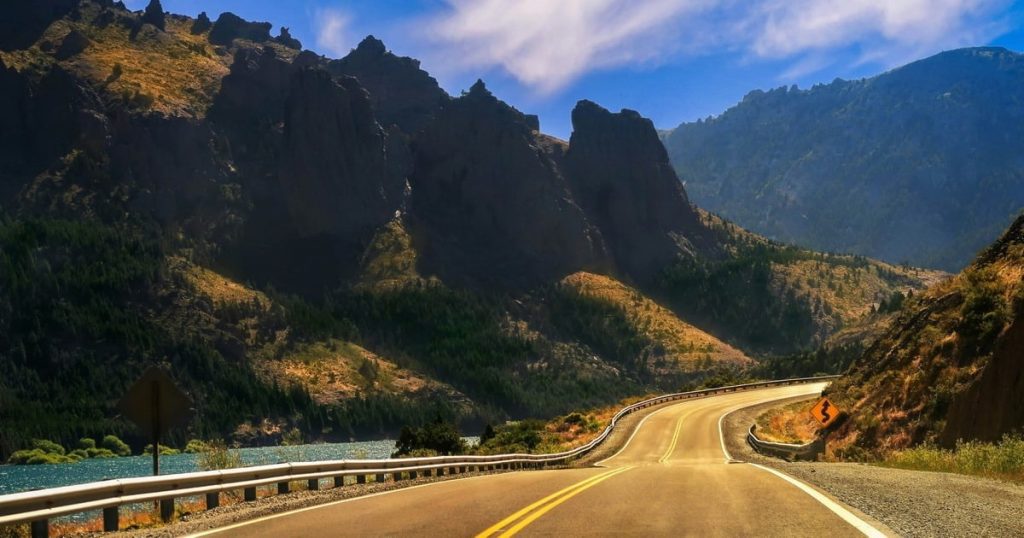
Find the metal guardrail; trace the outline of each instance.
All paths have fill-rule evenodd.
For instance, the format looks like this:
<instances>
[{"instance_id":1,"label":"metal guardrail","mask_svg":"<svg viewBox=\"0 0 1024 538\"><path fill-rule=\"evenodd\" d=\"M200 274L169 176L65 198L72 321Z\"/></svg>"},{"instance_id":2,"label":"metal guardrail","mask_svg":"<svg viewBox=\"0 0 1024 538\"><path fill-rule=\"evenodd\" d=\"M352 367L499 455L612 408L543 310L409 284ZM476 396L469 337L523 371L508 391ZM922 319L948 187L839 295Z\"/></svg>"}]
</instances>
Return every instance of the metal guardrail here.
<instances>
[{"instance_id":1,"label":"metal guardrail","mask_svg":"<svg viewBox=\"0 0 1024 538\"><path fill-rule=\"evenodd\" d=\"M119 507L123 505L160 501L162 518L168 521L173 513L175 498L205 495L207 510L219 506L219 493L229 490L243 490L245 501L256 500L256 487L277 484L278 493L288 493L290 482L306 480L310 489L319 489L321 479L333 479L335 487L343 486L345 476L356 476L356 483L365 483L370 476L380 483L390 474L393 480L414 479L420 474L425 476L508 469L537 468L553 464L566 463L595 449L610 435L621 418L635 411L673 401L704 397L717 394L768 387L808 383L834 379L841 376L820 376L753 383L664 395L637 402L618 411L600 435L586 444L571 450L553 454L507 454L483 456L446 456L376 460L342 460L286 463L221 470L111 480L4 495L0 496L0 525L31 522L33 537L48 535L49 519L70 514L103 509L104 531L118 530Z\"/></svg>"},{"instance_id":2,"label":"metal guardrail","mask_svg":"<svg viewBox=\"0 0 1024 538\"><path fill-rule=\"evenodd\" d=\"M824 438L819 438L811 442L804 444L793 444L779 443L761 440L755 433L756 424L752 424L748 431L747 441L754 450L762 454L794 460L804 460L811 461L816 460L819 455L825 452L825 442Z\"/></svg>"}]
</instances>

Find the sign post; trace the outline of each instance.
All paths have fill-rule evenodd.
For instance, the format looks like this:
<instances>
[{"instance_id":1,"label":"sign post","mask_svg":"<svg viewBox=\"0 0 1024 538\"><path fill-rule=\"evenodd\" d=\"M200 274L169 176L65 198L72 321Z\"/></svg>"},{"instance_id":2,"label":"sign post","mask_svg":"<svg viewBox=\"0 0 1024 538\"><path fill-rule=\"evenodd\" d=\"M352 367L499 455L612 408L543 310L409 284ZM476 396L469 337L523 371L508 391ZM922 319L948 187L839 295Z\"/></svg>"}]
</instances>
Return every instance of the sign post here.
<instances>
[{"instance_id":1,"label":"sign post","mask_svg":"<svg viewBox=\"0 0 1024 538\"><path fill-rule=\"evenodd\" d=\"M118 405L122 415L140 427L152 441L153 453L153 475L159 475L159 457L161 436L168 430L185 423L191 415L192 401L176 385L168 373L159 367L153 366L146 370L137 382L131 386Z\"/></svg>"}]
</instances>

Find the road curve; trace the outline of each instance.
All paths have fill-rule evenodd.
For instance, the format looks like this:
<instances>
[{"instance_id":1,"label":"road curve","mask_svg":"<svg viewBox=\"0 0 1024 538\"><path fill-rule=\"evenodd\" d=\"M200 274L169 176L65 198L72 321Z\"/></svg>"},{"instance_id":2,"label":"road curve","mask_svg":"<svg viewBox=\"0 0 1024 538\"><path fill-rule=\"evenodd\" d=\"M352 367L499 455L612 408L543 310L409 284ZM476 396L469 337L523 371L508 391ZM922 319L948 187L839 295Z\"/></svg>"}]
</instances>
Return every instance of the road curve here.
<instances>
[{"instance_id":1,"label":"road curve","mask_svg":"<svg viewBox=\"0 0 1024 538\"><path fill-rule=\"evenodd\" d=\"M829 509L829 501L773 472L755 465L730 463L720 438L720 417L734 410L773 400L819 393L825 384L764 388L672 404L646 417L621 452L591 468L518 472L446 481L307 508L210 531L195 536L271 536L275 538L334 535L383 536L639 535L676 536L861 536L877 532L841 508Z\"/></svg>"}]
</instances>

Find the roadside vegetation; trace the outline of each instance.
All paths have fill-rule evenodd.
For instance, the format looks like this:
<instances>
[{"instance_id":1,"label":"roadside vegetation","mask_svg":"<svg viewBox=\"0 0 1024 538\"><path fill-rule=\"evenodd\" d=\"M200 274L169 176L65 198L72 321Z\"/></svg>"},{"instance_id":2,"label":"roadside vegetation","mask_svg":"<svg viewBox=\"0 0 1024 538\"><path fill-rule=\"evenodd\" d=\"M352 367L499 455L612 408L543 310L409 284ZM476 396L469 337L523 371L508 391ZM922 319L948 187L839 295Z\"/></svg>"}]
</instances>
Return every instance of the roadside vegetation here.
<instances>
[{"instance_id":1,"label":"roadside vegetation","mask_svg":"<svg viewBox=\"0 0 1024 538\"><path fill-rule=\"evenodd\" d=\"M807 400L772 408L759 415L755 421L757 426L756 433L759 438L765 441L793 444L804 444L812 441L817 437L820 427L810 414L810 409L815 404L815 400L805 401Z\"/></svg>"},{"instance_id":2,"label":"roadside vegetation","mask_svg":"<svg viewBox=\"0 0 1024 538\"><path fill-rule=\"evenodd\" d=\"M981 476L1018 482L1024 482L1024 437L1017 435L1006 435L997 443L969 442L958 442L953 449L944 449L928 444L892 453L879 464L883 466L913 470L954 473Z\"/></svg>"}]
</instances>

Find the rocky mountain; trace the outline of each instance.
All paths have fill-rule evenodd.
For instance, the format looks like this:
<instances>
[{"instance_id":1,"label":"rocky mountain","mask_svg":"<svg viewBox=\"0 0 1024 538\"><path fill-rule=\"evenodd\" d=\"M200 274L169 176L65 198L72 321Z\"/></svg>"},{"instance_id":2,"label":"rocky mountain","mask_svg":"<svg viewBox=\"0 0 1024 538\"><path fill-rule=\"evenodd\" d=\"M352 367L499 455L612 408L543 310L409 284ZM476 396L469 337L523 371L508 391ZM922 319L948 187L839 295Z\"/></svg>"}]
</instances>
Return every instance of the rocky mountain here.
<instances>
[{"instance_id":1,"label":"rocky mountain","mask_svg":"<svg viewBox=\"0 0 1024 538\"><path fill-rule=\"evenodd\" d=\"M127 385L149 364L164 363L196 400L197 416L186 435L259 443L292 428L313 440L379 435L440 415L473 426L514 416L548 416L650 390L675 389L751 365L751 355L811 347L897 290L919 289L940 275L851 256L826 255L770 242L691 206L650 121L629 110L613 113L584 100L573 111L574 132L568 143L539 133L537 119L501 102L480 81L460 97L450 97L413 59L396 57L371 36L340 61L307 52L285 29L272 37L269 23L246 21L229 13L193 18L164 13L156 0L140 13L108 0L72 2L45 0L11 10L24 24L0 39L0 111L0 132L0 456L38 436L70 441L85 435L132 433L112 408Z\"/></svg>"},{"instance_id":2,"label":"rocky mountain","mask_svg":"<svg viewBox=\"0 0 1024 538\"><path fill-rule=\"evenodd\" d=\"M1024 336L1024 216L1018 218L997 242L985 249L969 267L952 279L935 286L907 301L882 335L829 390L839 406L848 410L849 416L830 437L831 450L844 457L857 458L865 451L880 453L928 441L948 448L960 440L996 441L1004 434L1020 431L1024 424L1024 387L1022 343Z\"/></svg>"},{"instance_id":3,"label":"rocky mountain","mask_svg":"<svg viewBox=\"0 0 1024 538\"><path fill-rule=\"evenodd\" d=\"M681 125L663 137L673 163L696 203L753 231L775 239L829 251L846 252L958 272L1018 214L1024 204L1024 55L999 48L974 48L948 51L865 80L838 80L802 91L794 87L750 92L740 103L717 117Z\"/></svg>"}]
</instances>

